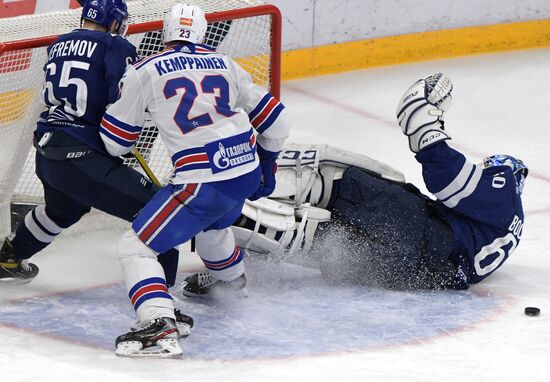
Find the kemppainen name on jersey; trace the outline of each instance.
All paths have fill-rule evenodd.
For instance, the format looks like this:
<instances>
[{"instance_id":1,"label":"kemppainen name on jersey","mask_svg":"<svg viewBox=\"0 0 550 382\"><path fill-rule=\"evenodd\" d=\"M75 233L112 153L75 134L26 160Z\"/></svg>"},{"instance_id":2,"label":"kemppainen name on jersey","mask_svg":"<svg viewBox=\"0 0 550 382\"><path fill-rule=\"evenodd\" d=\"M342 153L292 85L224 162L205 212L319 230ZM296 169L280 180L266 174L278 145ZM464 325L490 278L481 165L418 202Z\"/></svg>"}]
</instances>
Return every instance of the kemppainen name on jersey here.
<instances>
[{"instance_id":1,"label":"kemppainen name on jersey","mask_svg":"<svg viewBox=\"0 0 550 382\"><path fill-rule=\"evenodd\" d=\"M215 70L227 70L227 66L222 57L195 57L177 56L177 57L160 60L154 64L159 76L176 71L187 70L206 70L210 69Z\"/></svg>"}]
</instances>

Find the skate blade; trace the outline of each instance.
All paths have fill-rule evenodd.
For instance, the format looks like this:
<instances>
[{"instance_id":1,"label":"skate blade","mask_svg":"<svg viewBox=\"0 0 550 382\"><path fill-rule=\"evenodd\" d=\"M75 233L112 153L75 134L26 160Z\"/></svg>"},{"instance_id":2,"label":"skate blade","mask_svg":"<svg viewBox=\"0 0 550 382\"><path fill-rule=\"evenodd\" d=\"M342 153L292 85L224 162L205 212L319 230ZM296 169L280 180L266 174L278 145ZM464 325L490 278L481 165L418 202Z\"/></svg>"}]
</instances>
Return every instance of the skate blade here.
<instances>
[{"instance_id":1,"label":"skate blade","mask_svg":"<svg viewBox=\"0 0 550 382\"><path fill-rule=\"evenodd\" d=\"M12 286L19 286L29 284L34 278L25 279L15 278L2 278L1 280L0 278L0 283L1 285Z\"/></svg>"},{"instance_id":2,"label":"skate blade","mask_svg":"<svg viewBox=\"0 0 550 382\"><path fill-rule=\"evenodd\" d=\"M180 322L176 322L176 326L178 330L178 334L180 338L184 338L190 335L191 333L191 326L188 324Z\"/></svg>"},{"instance_id":3,"label":"skate blade","mask_svg":"<svg viewBox=\"0 0 550 382\"><path fill-rule=\"evenodd\" d=\"M205 293L197 293L186 290L185 287L188 283L184 281L174 292L177 294L181 293L183 296L193 298L205 298L207 299L211 297L211 294L207 292Z\"/></svg>"},{"instance_id":4,"label":"skate blade","mask_svg":"<svg viewBox=\"0 0 550 382\"><path fill-rule=\"evenodd\" d=\"M195 298L208 300L209 299L216 299L229 297L232 298L239 298L239 299L248 297L248 292L246 288L238 290L225 290L222 288L217 288L213 290L208 293L195 293L187 291L182 288L181 292L183 296L191 298Z\"/></svg>"},{"instance_id":5,"label":"skate blade","mask_svg":"<svg viewBox=\"0 0 550 382\"><path fill-rule=\"evenodd\" d=\"M219 299L234 299L236 300L245 299L249 297L248 290L247 291L246 287L241 289L225 289L222 287L213 290L210 294L213 297Z\"/></svg>"},{"instance_id":6,"label":"skate blade","mask_svg":"<svg viewBox=\"0 0 550 382\"><path fill-rule=\"evenodd\" d=\"M238 298L244 299L249 297L248 290L246 288L242 288L242 289L236 292L235 295Z\"/></svg>"},{"instance_id":7,"label":"skate blade","mask_svg":"<svg viewBox=\"0 0 550 382\"><path fill-rule=\"evenodd\" d=\"M182 295L186 297L192 298L207 299L212 298L211 293L195 293L182 290Z\"/></svg>"},{"instance_id":8,"label":"skate blade","mask_svg":"<svg viewBox=\"0 0 550 382\"><path fill-rule=\"evenodd\" d=\"M115 351L115 355L125 357L157 358L177 358L182 356L183 352L179 345L177 339L169 338L171 339L161 339L156 342L156 346L150 347L143 349L141 342L135 341L123 342L119 343Z\"/></svg>"}]
</instances>

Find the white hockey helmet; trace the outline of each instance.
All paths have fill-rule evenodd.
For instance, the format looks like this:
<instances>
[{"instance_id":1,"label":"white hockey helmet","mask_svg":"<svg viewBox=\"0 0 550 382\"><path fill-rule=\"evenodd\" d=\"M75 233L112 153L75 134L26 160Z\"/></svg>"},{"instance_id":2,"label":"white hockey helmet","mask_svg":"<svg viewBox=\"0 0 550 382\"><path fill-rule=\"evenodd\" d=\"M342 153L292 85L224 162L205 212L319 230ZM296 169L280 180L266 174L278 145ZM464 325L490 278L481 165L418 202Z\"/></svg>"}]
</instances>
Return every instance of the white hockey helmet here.
<instances>
[{"instance_id":1,"label":"white hockey helmet","mask_svg":"<svg viewBox=\"0 0 550 382\"><path fill-rule=\"evenodd\" d=\"M207 28L207 23L204 11L196 5L184 4L179 3L172 6L165 15L163 25L164 43L175 41L186 41L195 44L201 44L204 40Z\"/></svg>"}]
</instances>

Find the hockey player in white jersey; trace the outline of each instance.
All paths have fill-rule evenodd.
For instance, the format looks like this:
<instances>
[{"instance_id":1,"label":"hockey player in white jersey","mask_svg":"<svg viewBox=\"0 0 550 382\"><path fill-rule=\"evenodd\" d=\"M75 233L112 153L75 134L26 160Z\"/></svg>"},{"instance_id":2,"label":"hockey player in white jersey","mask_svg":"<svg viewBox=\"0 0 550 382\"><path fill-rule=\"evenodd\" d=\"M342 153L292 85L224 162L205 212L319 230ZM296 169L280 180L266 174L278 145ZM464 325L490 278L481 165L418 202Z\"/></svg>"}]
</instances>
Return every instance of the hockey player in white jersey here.
<instances>
[{"instance_id":1,"label":"hockey player in white jersey","mask_svg":"<svg viewBox=\"0 0 550 382\"><path fill-rule=\"evenodd\" d=\"M130 299L137 313L139 325L137 329L118 337L116 343L117 355L171 357L183 354L177 340L172 299L166 290L165 275L155 257L166 250L196 237L196 251L215 279L228 286L244 287L245 282L242 250L237 246L229 226L239 217L245 198L253 199L269 195L275 187L274 164L290 131L284 106L270 94L255 85L249 75L230 58L202 45L207 25L204 13L198 6L176 4L166 13L164 21L164 39L167 49L129 66L120 84L120 98L106 111L101 124L101 136L110 155L122 155L130 151L143 125L146 110L150 113L167 148L174 166L174 173L170 183L157 193L136 218L130 231L123 235L119 245L119 255Z\"/></svg>"}]
</instances>

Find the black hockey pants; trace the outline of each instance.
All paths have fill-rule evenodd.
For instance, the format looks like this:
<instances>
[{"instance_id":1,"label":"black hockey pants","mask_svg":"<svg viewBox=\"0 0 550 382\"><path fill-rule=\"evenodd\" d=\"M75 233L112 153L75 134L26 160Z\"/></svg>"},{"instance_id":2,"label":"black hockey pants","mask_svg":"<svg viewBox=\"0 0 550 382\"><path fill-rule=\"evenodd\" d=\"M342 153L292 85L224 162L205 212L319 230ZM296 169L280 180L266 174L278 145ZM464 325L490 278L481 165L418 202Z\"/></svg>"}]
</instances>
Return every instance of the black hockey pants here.
<instances>
[{"instance_id":1,"label":"black hockey pants","mask_svg":"<svg viewBox=\"0 0 550 382\"><path fill-rule=\"evenodd\" d=\"M313 250L316 257L321 259L320 268L328 279L336 283L351 283L395 289L424 289L453 288L453 278L459 268L448 259L451 254L453 234L440 208L437 204L421 194L418 189L411 184L402 184L386 180L359 168L351 167L344 174L342 179L335 188L328 207L332 212L332 221L321 226L316 235L317 246Z\"/></svg>"},{"instance_id":2,"label":"black hockey pants","mask_svg":"<svg viewBox=\"0 0 550 382\"><path fill-rule=\"evenodd\" d=\"M78 159L49 159L37 151L36 156L36 173L44 188L45 209L47 216L61 228L67 228L79 221L83 215L89 212L92 207L130 222L158 190L157 186L135 170L123 164L121 160L93 150ZM24 223L17 228L13 242L18 258L29 258L49 244L39 240L29 232ZM174 285L179 252L173 249L157 257L165 270L168 285ZM63 132L57 130L47 144L57 149L57 154L62 148L81 147L83 143Z\"/></svg>"}]
</instances>

